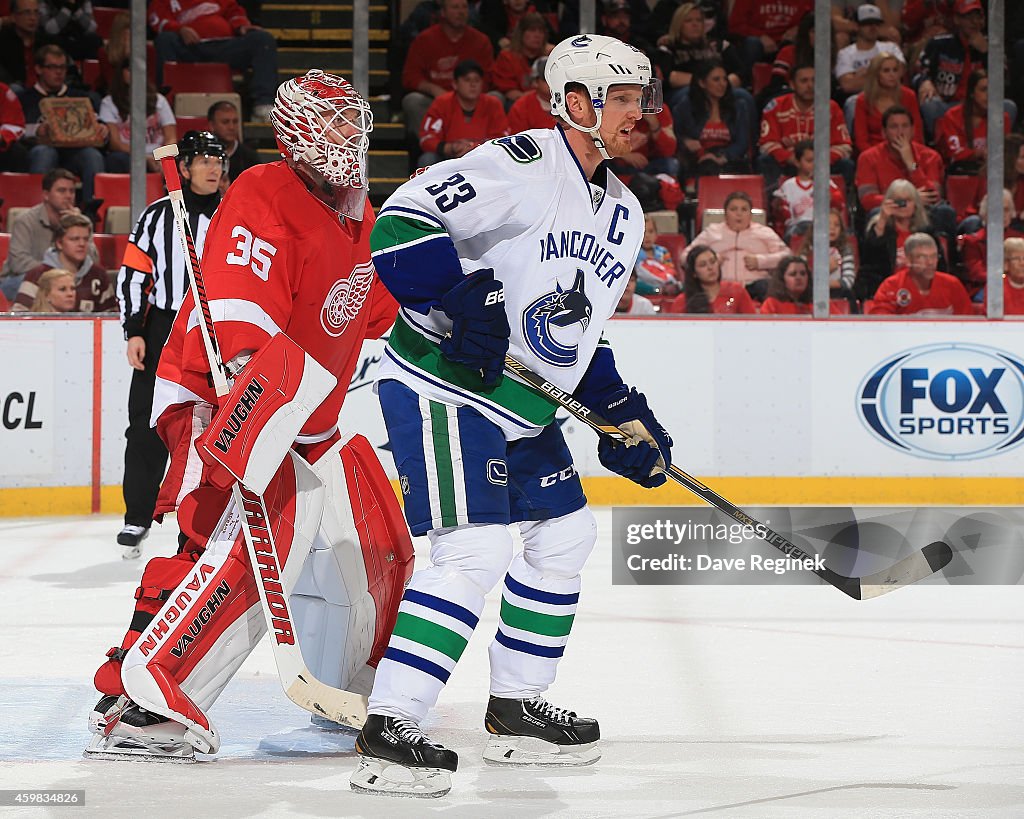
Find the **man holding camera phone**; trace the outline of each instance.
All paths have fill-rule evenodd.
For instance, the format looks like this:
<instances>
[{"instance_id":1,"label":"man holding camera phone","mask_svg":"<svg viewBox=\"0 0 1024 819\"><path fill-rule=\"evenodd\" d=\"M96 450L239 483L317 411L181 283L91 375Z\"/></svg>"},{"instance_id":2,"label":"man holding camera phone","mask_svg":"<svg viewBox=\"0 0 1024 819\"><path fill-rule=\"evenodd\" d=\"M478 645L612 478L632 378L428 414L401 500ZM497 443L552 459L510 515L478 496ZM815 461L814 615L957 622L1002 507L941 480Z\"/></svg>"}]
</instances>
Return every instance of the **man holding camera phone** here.
<instances>
[{"instance_id":1,"label":"man holding camera phone","mask_svg":"<svg viewBox=\"0 0 1024 819\"><path fill-rule=\"evenodd\" d=\"M882 121L885 141L861 153L857 163L856 180L857 192L861 206L871 217L883 203L883 193L894 180L908 179L918 191L927 210L931 223L936 230L953 239L956 233L956 211L943 200L944 167L940 155L932 149L913 140L914 124L911 113L901 106L892 106L883 114Z\"/></svg>"}]
</instances>

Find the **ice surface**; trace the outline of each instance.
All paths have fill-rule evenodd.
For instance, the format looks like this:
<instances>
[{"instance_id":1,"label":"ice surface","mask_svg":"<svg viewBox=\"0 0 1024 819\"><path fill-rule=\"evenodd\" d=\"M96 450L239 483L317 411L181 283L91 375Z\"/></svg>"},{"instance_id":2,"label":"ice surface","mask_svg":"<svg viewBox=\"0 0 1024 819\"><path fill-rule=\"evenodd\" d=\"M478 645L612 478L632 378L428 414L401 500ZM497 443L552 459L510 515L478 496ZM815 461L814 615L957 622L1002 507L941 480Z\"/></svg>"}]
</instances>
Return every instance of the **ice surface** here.
<instances>
[{"instance_id":1,"label":"ice surface","mask_svg":"<svg viewBox=\"0 0 1024 819\"><path fill-rule=\"evenodd\" d=\"M711 816L772 817L1024 817L1024 612L1020 587L929 586L901 590L877 600L857 602L828 587L611 587L610 511L597 511L603 536L585 573L580 609L551 700L601 720L604 758L593 767L549 772L484 766L482 712L487 693L487 644L495 629L498 596L491 594L481 625L424 729L462 757L450 796L435 802L365 797L349 792L348 777L355 764L351 736L311 729L308 717L281 693L267 642L258 647L211 712L225 740L221 753L194 766L82 760L88 712L97 698L90 680L105 651L123 637L143 561L122 561L114 539L121 522L111 517L0 520L0 788L85 788L87 805L74 816L262 816L639 817ZM145 542L144 558L174 552L173 518ZM45 815L47 810L0 808L1 815Z\"/></svg>"}]
</instances>

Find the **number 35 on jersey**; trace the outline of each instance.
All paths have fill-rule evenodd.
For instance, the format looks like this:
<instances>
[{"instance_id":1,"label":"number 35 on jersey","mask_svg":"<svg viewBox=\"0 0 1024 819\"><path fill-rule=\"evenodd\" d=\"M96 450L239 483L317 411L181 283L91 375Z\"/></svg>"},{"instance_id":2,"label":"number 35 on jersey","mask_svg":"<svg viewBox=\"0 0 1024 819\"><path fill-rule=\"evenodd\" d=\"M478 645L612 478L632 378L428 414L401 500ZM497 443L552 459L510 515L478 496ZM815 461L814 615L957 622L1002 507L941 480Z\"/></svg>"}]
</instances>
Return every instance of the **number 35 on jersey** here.
<instances>
[{"instance_id":1,"label":"number 35 on jersey","mask_svg":"<svg viewBox=\"0 0 1024 819\"><path fill-rule=\"evenodd\" d=\"M269 272L278 248L268 242L254 235L246 228L237 224L232 230L231 237L238 240L234 251L226 256L226 262L231 265L248 266L262 281L267 281L269 277Z\"/></svg>"}]
</instances>

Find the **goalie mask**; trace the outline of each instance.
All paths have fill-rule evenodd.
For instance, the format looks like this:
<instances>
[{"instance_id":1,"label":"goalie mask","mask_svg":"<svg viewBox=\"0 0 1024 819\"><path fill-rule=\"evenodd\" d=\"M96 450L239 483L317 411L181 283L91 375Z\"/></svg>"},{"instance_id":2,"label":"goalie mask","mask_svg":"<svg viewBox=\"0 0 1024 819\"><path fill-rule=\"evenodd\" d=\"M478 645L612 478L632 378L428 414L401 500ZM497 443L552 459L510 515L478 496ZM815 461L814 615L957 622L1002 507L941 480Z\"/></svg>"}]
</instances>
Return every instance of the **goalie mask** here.
<instances>
[{"instance_id":1,"label":"goalie mask","mask_svg":"<svg viewBox=\"0 0 1024 819\"><path fill-rule=\"evenodd\" d=\"M296 170L314 196L345 217L361 220L368 187L366 166L372 120L370 107L353 86L341 77L313 69L302 77L290 80L279 87L271 115L271 119L282 154L293 162Z\"/></svg>"},{"instance_id":2,"label":"goalie mask","mask_svg":"<svg viewBox=\"0 0 1024 819\"><path fill-rule=\"evenodd\" d=\"M551 112L572 127L590 135L603 158L611 159L599 133L604 105L611 87L618 85L637 85L642 91L641 113L660 113L662 106L662 92L660 80L654 77L649 58L636 48L609 36L585 34L563 40L549 53L544 70L546 80L551 90ZM596 122L590 127L571 121L566 105L567 85L580 84L586 88L596 113Z\"/></svg>"}]
</instances>

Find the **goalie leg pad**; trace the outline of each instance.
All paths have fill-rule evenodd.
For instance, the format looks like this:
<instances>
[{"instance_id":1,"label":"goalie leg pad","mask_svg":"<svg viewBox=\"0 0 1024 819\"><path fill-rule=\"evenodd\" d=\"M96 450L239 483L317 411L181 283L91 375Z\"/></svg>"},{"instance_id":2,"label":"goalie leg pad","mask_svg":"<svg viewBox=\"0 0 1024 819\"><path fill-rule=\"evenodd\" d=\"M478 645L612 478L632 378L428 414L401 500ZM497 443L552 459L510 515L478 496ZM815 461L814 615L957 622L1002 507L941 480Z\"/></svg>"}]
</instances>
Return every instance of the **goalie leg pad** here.
<instances>
[{"instance_id":1,"label":"goalie leg pad","mask_svg":"<svg viewBox=\"0 0 1024 819\"><path fill-rule=\"evenodd\" d=\"M368 695L377 663L383 655L396 619L402 592L412 572L413 554L412 540L393 490L369 442L359 434L332 446L312 467L325 485L326 497L321 525L312 549L291 598L304 660L312 673L328 685Z\"/></svg>"},{"instance_id":2,"label":"goalie leg pad","mask_svg":"<svg viewBox=\"0 0 1024 819\"><path fill-rule=\"evenodd\" d=\"M205 713L266 631L262 611L241 532L237 511L232 504L225 512L207 548L125 656L120 672L126 693L137 704L186 726L185 739L197 749L210 754L218 749L221 738Z\"/></svg>"}]
</instances>

